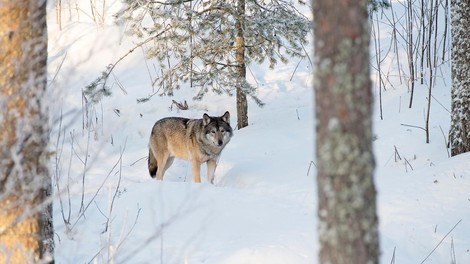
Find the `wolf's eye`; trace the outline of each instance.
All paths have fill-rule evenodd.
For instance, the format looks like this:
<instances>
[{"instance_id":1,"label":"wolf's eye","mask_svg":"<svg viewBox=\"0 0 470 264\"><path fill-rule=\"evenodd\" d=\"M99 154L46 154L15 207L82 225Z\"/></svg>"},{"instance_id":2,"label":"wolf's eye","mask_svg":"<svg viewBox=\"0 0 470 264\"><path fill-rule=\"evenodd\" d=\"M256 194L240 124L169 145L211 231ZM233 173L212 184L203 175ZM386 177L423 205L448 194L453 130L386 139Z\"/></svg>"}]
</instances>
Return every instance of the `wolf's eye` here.
<instances>
[{"instance_id":1,"label":"wolf's eye","mask_svg":"<svg viewBox=\"0 0 470 264\"><path fill-rule=\"evenodd\" d=\"M220 132L223 133L226 131L223 129L221 129Z\"/></svg>"},{"instance_id":2,"label":"wolf's eye","mask_svg":"<svg viewBox=\"0 0 470 264\"><path fill-rule=\"evenodd\" d=\"M215 134L215 131L211 131L211 134Z\"/></svg>"}]
</instances>

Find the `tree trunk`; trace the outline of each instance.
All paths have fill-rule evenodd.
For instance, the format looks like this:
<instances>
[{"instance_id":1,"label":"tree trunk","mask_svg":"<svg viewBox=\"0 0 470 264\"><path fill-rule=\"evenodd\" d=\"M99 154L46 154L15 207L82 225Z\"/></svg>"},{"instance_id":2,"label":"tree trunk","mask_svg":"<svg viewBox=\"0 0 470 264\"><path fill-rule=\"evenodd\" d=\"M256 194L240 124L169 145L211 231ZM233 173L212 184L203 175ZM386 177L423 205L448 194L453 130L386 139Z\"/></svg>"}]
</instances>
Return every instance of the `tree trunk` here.
<instances>
[{"instance_id":1,"label":"tree trunk","mask_svg":"<svg viewBox=\"0 0 470 264\"><path fill-rule=\"evenodd\" d=\"M318 229L320 245L319 263L349 264L378 263L379 257L378 222L376 211L376 193L373 181L374 161L372 150L372 94L369 73L369 31L366 5L368 0L353 1L343 0L334 1L328 0L312 0L315 25L314 32L315 72L314 81L316 121L316 156L318 168L317 175L318 201Z\"/></svg>"},{"instance_id":2,"label":"tree trunk","mask_svg":"<svg viewBox=\"0 0 470 264\"><path fill-rule=\"evenodd\" d=\"M47 46L46 7L46 1L31 0L27 1L5 0L0 0L0 46L2 50L0 54L0 106L2 110L1 116L0 147L0 263L20 263L53 262L52 204L49 198L51 191L51 180L47 167L48 125L47 110L42 101L46 90Z\"/></svg>"},{"instance_id":3,"label":"tree trunk","mask_svg":"<svg viewBox=\"0 0 470 264\"><path fill-rule=\"evenodd\" d=\"M248 107L246 95L244 87L246 82L245 50L244 29L245 4L245 0L238 0L237 4L238 12L236 20L236 28L237 32L236 41L236 59L238 67L238 80L236 86L237 117L237 123L238 129L248 126L248 115L247 111Z\"/></svg>"},{"instance_id":4,"label":"tree trunk","mask_svg":"<svg viewBox=\"0 0 470 264\"><path fill-rule=\"evenodd\" d=\"M453 156L470 151L470 59L468 54L470 53L470 1L465 1L451 0L451 30L452 48L451 52L452 66L451 65L452 77L451 108L451 125L449 134L451 147L451 155Z\"/></svg>"}]
</instances>

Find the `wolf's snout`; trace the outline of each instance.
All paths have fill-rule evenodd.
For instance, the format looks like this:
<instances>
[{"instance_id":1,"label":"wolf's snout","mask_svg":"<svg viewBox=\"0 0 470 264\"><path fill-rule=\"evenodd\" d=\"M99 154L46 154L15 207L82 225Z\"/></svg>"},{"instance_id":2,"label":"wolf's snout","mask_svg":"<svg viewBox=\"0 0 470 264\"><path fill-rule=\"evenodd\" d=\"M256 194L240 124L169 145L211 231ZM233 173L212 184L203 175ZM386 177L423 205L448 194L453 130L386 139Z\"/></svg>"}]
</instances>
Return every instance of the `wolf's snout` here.
<instances>
[{"instance_id":1,"label":"wolf's snout","mask_svg":"<svg viewBox=\"0 0 470 264\"><path fill-rule=\"evenodd\" d=\"M222 146L223 145L223 141L222 140L218 140L217 144L218 142L218 146Z\"/></svg>"}]
</instances>

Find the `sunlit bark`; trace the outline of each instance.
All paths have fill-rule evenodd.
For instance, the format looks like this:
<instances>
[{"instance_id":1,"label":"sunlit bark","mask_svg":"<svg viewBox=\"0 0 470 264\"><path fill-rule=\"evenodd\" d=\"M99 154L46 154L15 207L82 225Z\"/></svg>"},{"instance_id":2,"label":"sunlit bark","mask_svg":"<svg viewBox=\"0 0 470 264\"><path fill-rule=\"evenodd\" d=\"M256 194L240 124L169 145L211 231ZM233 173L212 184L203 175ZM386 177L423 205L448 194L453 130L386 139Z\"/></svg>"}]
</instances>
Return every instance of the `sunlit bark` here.
<instances>
[{"instance_id":1,"label":"sunlit bark","mask_svg":"<svg viewBox=\"0 0 470 264\"><path fill-rule=\"evenodd\" d=\"M9 0L0 0L0 106L2 110L0 121L1 125L0 134L0 263L34 263L39 261L53 262L53 255L52 206L49 199L51 188L51 180L47 168L48 123L47 110L43 102L46 86L47 48L46 9L46 1L36 0L23 1Z\"/></svg>"}]
</instances>

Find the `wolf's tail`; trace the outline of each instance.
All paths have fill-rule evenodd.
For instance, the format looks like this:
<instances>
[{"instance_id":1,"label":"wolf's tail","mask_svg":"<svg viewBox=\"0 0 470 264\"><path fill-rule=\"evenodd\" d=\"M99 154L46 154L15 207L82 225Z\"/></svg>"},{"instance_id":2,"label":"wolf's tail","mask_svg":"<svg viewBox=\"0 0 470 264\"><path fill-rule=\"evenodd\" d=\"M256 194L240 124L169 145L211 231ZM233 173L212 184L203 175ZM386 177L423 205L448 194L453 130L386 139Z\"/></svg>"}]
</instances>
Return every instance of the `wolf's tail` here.
<instances>
[{"instance_id":1,"label":"wolf's tail","mask_svg":"<svg viewBox=\"0 0 470 264\"><path fill-rule=\"evenodd\" d=\"M156 175L158 168L157 160L155 158L152 152L152 150L149 150L148 166L149 172L151 177L154 178L156 177Z\"/></svg>"}]
</instances>

